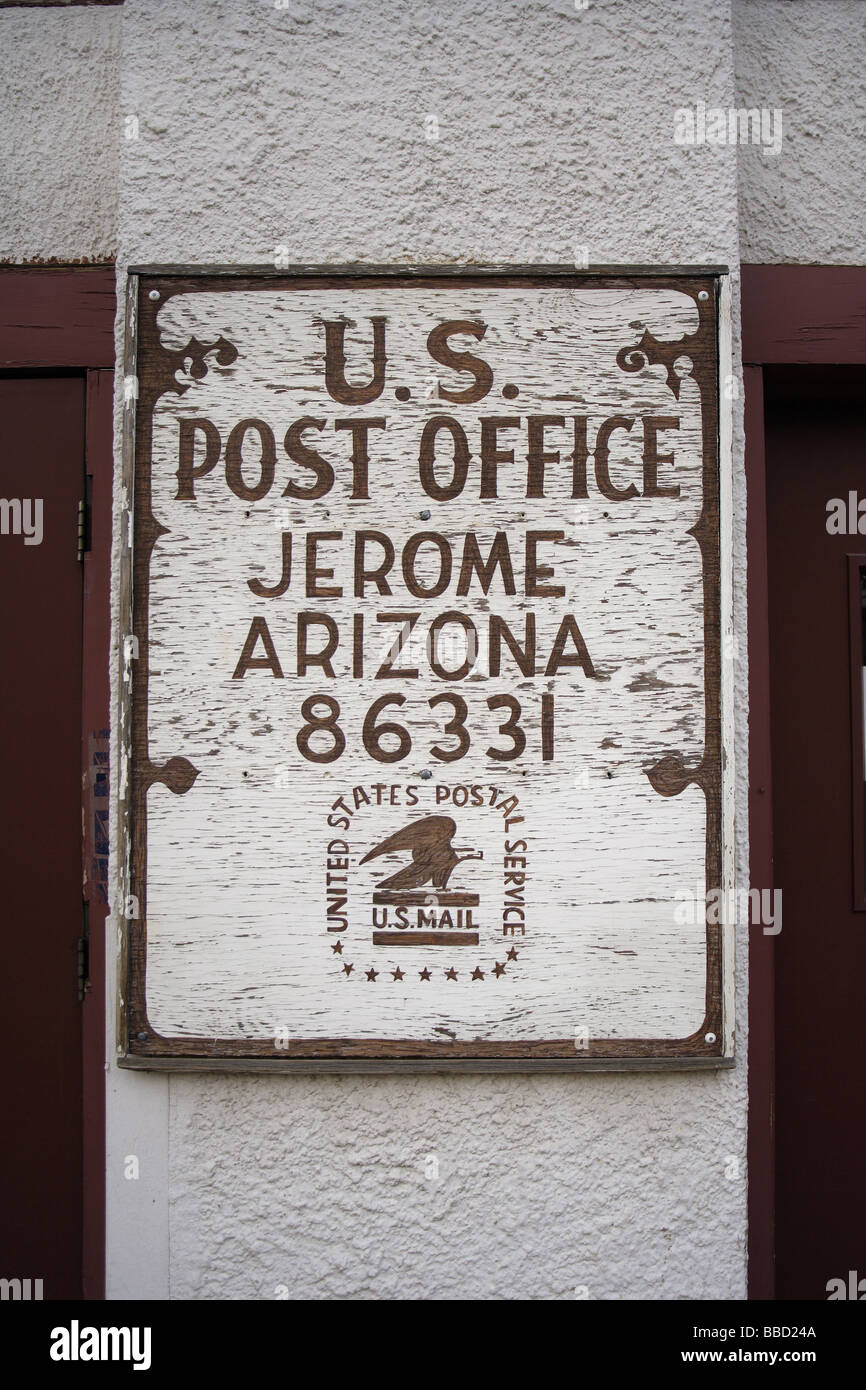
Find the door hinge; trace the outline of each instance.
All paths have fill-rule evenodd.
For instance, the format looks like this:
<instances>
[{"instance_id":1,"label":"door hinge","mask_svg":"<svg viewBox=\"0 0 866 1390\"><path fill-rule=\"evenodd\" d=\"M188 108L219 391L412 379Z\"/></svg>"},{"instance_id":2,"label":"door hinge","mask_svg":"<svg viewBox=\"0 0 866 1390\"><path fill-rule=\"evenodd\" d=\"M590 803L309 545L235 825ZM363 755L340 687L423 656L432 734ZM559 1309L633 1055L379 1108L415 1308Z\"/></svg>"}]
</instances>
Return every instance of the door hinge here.
<instances>
[{"instance_id":1,"label":"door hinge","mask_svg":"<svg viewBox=\"0 0 866 1390\"><path fill-rule=\"evenodd\" d=\"M82 903L83 915L83 933L77 943L77 960L78 1002L83 1002L90 988L89 965L89 905L86 901Z\"/></svg>"},{"instance_id":2,"label":"door hinge","mask_svg":"<svg viewBox=\"0 0 866 1390\"><path fill-rule=\"evenodd\" d=\"M84 554L91 550L91 512L92 480L89 475L85 481L85 496L79 500L78 509L78 550L77 557L79 562L83 561Z\"/></svg>"}]
</instances>

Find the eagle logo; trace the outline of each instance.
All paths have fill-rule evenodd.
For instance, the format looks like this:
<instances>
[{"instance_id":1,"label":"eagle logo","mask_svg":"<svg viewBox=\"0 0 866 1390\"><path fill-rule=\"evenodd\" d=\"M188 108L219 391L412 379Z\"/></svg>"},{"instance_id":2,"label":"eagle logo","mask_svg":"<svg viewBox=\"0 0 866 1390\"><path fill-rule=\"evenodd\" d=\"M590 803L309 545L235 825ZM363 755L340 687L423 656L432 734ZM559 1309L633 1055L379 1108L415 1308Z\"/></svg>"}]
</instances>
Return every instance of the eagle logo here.
<instances>
[{"instance_id":1,"label":"eagle logo","mask_svg":"<svg viewBox=\"0 0 866 1390\"><path fill-rule=\"evenodd\" d=\"M389 836L368 852L360 862L362 865L384 854L402 851L411 851L412 862L378 883L378 889L399 891L417 889L429 883L436 889L445 889L452 874L458 863L471 859L483 859L483 852L467 848L456 848L451 843L458 827L450 816L432 815L411 823Z\"/></svg>"}]
</instances>

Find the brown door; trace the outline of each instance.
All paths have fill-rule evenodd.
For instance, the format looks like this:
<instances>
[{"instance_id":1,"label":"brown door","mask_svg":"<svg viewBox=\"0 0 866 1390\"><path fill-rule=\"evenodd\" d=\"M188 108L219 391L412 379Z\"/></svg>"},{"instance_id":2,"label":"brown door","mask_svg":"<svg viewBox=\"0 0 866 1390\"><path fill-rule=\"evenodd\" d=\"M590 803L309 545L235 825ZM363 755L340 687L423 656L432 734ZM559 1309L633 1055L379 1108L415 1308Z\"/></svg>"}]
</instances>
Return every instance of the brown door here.
<instances>
[{"instance_id":1,"label":"brown door","mask_svg":"<svg viewBox=\"0 0 866 1390\"><path fill-rule=\"evenodd\" d=\"M0 1147L0 1278L41 1281L44 1299L82 1296L82 1050L77 957L82 928L81 778L82 572L77 557L77 512L83 494L85 385L83 377L0 379L0 561L0 740L2 744L2 970L0 974L0 1030L4 1143Z\"/></svg>"},{"instance_id":2,"label":"brown door","mask_svg":"<svg viewBox=\"0 0 866 1390\"><path fill-rule=\"evenodd\" d=\"M856 554L862 554L866 573L866 504L861 536L828 532L828 503L842 498L849 513L851 492L866 501L866 370L807 368L766 369L766 435L773 808L775 884L783 893L783 926L775 943L776 1049L776 1297L827 1300L829 1280L849 1281L849 1270L866 1279L866 1204L864 1200L864 1078L866 1074L866 906L861 879L864 853L862 737L862 603Z\"/></svg>"}]
</instances>

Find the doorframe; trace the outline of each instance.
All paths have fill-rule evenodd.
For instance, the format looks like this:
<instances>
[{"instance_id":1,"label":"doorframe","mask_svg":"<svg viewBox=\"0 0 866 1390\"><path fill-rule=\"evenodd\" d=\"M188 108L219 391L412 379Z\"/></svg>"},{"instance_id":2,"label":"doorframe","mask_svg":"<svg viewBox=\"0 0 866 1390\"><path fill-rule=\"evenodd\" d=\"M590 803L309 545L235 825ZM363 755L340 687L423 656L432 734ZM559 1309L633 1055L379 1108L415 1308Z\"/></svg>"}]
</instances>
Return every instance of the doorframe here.
<instances>
[{"instance_id":1,"label":"doorframe","mask_svg":"<svg viewBox=\"0 0 866 1390\"><path fill-rule=\"evenodd\" d=\"M110 564L112 529L115 273L113 265L46 267L0 267L0 373L51 375L55 373L82 376L85 390L84 474L92 478L90 517L90 548L83 556L82 709L81 745L82 789L82 896L89 909L89 988L82 1003L82 1134L83 1188L82 1285L85 1299L103 1300L105 1293L105 944L107 860L104 881L94 869L97 798L89 740L91 730L109 728Z\"/></svg>"},{"instance_id":2,"label":"doorframe","mask_svg":"<svg viewBox=\"0 0 866 1390\"><path fill-rule=\"evenodd\" d=\"M745 394L745 462L747 497L747 600L749 671L749 808L750 886L769 888L774 883L768 587L768 562L764 406L764 368L771 365L866 365L866 266L745 265L741 266L742 351ZM749 945L748 1152L748 1297L753 1300L775 1299L775 1158L774 1097L775 1054L774 937L751 932Z\"/></svg>"}]
</instances>

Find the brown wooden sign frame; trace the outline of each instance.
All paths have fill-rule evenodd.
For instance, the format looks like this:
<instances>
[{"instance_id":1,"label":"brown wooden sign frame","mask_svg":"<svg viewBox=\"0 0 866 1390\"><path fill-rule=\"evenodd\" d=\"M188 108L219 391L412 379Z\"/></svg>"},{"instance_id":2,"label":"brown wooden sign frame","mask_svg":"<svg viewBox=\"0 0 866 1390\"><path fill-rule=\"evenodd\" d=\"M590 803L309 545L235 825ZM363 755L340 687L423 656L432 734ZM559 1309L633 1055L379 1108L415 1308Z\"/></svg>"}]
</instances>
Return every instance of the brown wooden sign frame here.
<instances>
[{"instance_id":1,"label":"brown wooden sign frame","mask_svg":"<svg viewBox=\"0 0 866 1390\"><path fill-rule=\"evenodd\" d=\"M181 748L161 765L150 760L148 745L148 642L150 561L162 528L152 512L150 467L153 409L164 392L180 390L174 373L192 358L194 375L207 373L207 353L227 363L235 349L222 340L207 345L193 340L176 352L161 346L156 326L157 313L172 295L223 288L233 290L378 287L412 284L425 289L460 284L467 287L667 287L692 294L699 312L699 331L676 343L659 342L647 331L637 346L623 348L622 370L635 371L649 364L664 365L671 385L676 358L687 351L700 392L704 431L703 510L692 532L702 552L705 680L705 745L703 757L695 767L673 752L647 774L660 796L675 796L694 783L706 796L706 890L730 890L732 857L731 752L721 634L729 632L729 584L722 572L730 538L730 425L720 397L720 361L728 363L730 342L725 268L606 268L584 273L567 267L405 268L303 266L285 270L160 267L133 269L128 279L126 379L136 386L125 392L124 485L133 505L123 525L120 621L125 640L118 729L130 795L119 804L120 896L126 915L119 1022L122 1066L173 1070L380 1071L562 1071L720 1067L733 1063L733 934L722 924L706 924L706 1017L696 1033L683 1039L591 1039L577 1052L573 1038L520 1042L389 1041L343 1038L292 1040L276 1055L272 1039L163 1038L150 1026L146 1000L147 944L147 793L158 782L182 797L198 775Z\"/></svg>"}]
</instances>

